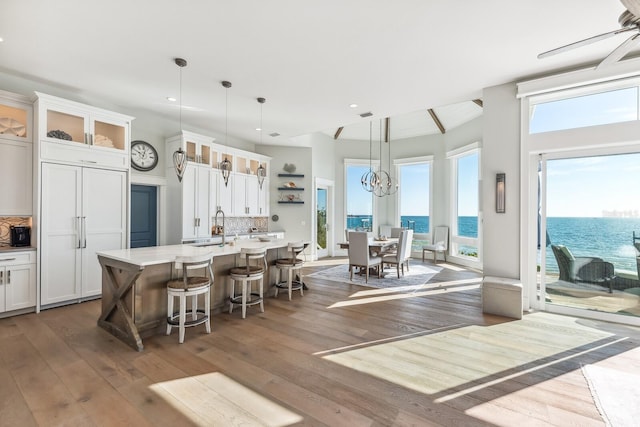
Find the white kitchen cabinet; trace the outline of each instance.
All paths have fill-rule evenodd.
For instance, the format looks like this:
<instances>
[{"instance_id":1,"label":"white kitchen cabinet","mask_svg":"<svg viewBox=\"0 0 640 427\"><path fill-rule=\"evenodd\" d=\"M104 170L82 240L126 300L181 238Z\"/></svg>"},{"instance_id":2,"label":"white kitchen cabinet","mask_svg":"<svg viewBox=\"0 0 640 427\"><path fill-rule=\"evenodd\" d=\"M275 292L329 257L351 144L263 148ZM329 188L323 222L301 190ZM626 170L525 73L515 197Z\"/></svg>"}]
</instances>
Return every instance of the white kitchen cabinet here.
<instances>
[{"instance_id":1,"label":"white kitchen cabinet","mask_svg":"<svg viewBox=\"0 0 640 427\"><path fill-rule=\"evenodd\" d=\"M182 182L182 187L177 190L181 193L182 199L182 214L179 221L182 225L182 239L194 239L204 237L210 237L211 233L211 191L210 193L212 171L210 167L206 166L189 165L186 170Z\"/></svg>"},{"instance_id":2,"label":"white kitchen cabinet","mask_svg":"<svg viewBox=\"0 0 640 427\"><path fill-rule=\"evenodd\" d=\"M127 231L127 179L126 172L122 171L48 163L42 163L41 180L40 251L40 303L41 307L86 299L100 296L102 288L102 274L96 253L103 250L122 249L126 247Z\"/></svg>"},{"instance_id":3,"label":"white kitchen cabinet","mask_svg":"<svg viewBox=\"0 0 640 427\"><path fill-rule=\"evenodd\" d=\"M36 303L36 261L35 250L31 251L4 251L0 253L0 313L21 309L35 307Z\"/></svg>"},{"instance_id":4,"label":"white kitchen cabinet","mask_svg":"<svg viewBox=\"0 0 640 427\"><path fill-rule=\"evenodd\" d=\"M237 215L235 211L235 206L234 202L237 197L235 193L235 178L233 174L229 177L228 185L225 185L224 180L220 171L216 171L215 174L217 202L217 209L221 209L228 217Z\"/></svg>"},{"instance_id":5,"label":"white kitchen cabinet","mask_svg":"<svg viewBox=\"0 0 640 427\"><path fill-rule=\"evenodd\" d=\"M133 117L105 110L56 97L36 92L36 116L38 124L38 139L40 146L40 159L47 160L128 169L129 165L130 125Z\"/></svg>"},{"instance_id":6,"label":"white kitchen cabinet","mask_svg":"<svg viewBox=\"0 0 640 427\"><path fill-rule=\"evenodd\" d=\"M167 168L173 168L173 153L180 148L186 153L187 162L198 165L205 165L217 167L217 152L212 149L212 143L215 138L197 134L192 132L182 130L179 134L166 139L167 149Z\"/></svg>"},{"instance_id":7,"label":"white kitchen cabinet","mask_svg":"<svg viewBox=\"0 0 640 427\"><path fill-rule=\"evenodd\" d=\"M270 182L268 178L265 178L262 187L258 189L258 216L269 216L269 182Z\"/></svg>"},{"instance_id":8,"label":"white kitchen cabinet","mask_svg":"<svg viewBox=\"0 0 640 427\"><path fill-rule=\"evenodd\" d=\"M33 115L33 104L27 97L0 90L0 138L27 143L33 143L32 129Z\"/></svg>"},{"instance_id":9,"label":"white kitchen cabinet","mask_svg":"<svg viewBox=\"0 0 640 427\"><path fill-rule=\"evenodd\" d=\"M31 216L33 213L33 176L32 172L33 158L32 159L33 148L32 143L28 143L10 140L5 140L0 138L0 216Z\"/></svg>"},{"instance_id":10,"label":"white kitchen cabinet","mask_svg":"<svg viewBox=\"0 0 640 427\"><path fill-rule=\"evenodd\" d=\"M33 104L29 99L23 96L0 90L0 216L33 216L33 180L32 176L33 166L33 147L32 140Z\"/></svg>"}]
</instances>

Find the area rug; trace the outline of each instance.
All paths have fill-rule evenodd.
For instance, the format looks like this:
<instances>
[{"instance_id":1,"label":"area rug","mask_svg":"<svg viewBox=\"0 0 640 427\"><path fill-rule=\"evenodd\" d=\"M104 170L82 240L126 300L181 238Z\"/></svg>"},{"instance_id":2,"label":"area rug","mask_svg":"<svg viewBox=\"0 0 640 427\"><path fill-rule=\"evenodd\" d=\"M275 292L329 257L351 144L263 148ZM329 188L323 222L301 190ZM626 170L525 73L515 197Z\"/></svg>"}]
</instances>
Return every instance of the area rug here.
<instances>
[{"instance_id":1,"label":"area rug","mask_svg":"<svg viewBox=\"0 0 640 427\"><path fill-rule=\"evenodd\" d=\"M640 419L640 376L617 370L589 364L582 367L583 374L587 381L597 407L607 426L618 427L637 426Z\"/></svg>"},{"instance_id":2,"label":"area rug","mask_svg":"<svg viewBox=\"0 0 640 427\"><path fill-rule=\"evenodd\" d=\"M354 273L351 281L349 277L348 265L344 264L307 275L310 277L315 277L340 282L348 283L376 288L386 288L421 285L426 283L442 269L441 267L418 264L410 264L410 271L405 270L405 274L398 279L395 267L384 270L386 274L384 278L378 279L377 274L370 275L368 283L365 283L365 276Z\"/></svg>"}]
</instances>

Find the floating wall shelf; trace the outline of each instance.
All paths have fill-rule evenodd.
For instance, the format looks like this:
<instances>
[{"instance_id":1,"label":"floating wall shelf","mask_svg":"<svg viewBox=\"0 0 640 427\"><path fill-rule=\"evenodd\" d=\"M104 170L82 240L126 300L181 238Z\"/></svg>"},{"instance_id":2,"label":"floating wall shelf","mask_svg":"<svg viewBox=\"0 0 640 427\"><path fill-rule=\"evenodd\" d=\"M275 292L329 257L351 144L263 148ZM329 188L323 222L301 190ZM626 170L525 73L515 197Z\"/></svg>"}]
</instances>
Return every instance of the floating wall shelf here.
<instances>
[{"instance_id":1,"label":"floating wall shelf","mask_svg":"<svg viewBox=\"0 0 640 427\"><path fill-rule=\"evenodd\" d=\"M283 173L279 173L278 176L279 177L300 178L304 178L304 174L295 174Z\"/></svg>"},{"instance_id":2,"label":"floating wall shelf","mask_svg":"<svg viewBox=\"0 0 640 427\"><path fill-rule=\"evenodd\" d=\"M279 187L276 189L284 191L304 191L304 188L298 187L292 187L294 188L286 187Z\"/></svg>"},{"instance_id":3,"label":"floating wall shelf","mask_svg":"<svg viewBox=\"0 0 640 427\"><path fill-rule=\"evenodd\" d=\"M304 204L304 201L278 201L279 204Z\"/></svg>"}]
</instances>

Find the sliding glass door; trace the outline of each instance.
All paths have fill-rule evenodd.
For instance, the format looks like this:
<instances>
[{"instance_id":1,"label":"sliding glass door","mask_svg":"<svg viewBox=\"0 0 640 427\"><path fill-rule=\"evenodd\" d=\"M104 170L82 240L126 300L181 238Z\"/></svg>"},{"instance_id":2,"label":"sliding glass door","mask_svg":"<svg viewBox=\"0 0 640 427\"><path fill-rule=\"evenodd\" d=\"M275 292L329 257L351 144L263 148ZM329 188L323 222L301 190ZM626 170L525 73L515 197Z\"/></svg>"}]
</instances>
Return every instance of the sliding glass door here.
<instances>
[{"instance_id":1,"label":"sliding glass door","mask_svg":"<svg viewBox=\"0 0 640 427\"><path fill-rule=\"evenodd\" d=\"M640 282L638 278L640 239L640 198L636 187L640 180L640 153L597 155L577 157L541 156L539 198L540 214L538 230L538 272L539 298L544 298L545 307L550 311L581 310L636 317L640 316Z\"/></svg>"}]
</instances>

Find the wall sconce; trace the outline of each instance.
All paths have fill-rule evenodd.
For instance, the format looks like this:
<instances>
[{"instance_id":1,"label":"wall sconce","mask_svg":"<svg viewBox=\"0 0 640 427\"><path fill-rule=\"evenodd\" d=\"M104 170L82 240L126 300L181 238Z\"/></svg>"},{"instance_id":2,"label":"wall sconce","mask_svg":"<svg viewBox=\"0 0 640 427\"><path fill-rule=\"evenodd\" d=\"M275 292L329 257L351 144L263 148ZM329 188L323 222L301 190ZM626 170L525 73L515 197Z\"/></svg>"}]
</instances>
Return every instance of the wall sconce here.
<instances>
[{"instance_id":1,"label":"wall sconce","mask_svg":"<svg viewBox=\"0 0 640 427\"><path fill-rule=\"evenodd\" d=\"M505 173L497 173L496 176L496 213L505 213Z\"/></svg>"}]
</instances>

